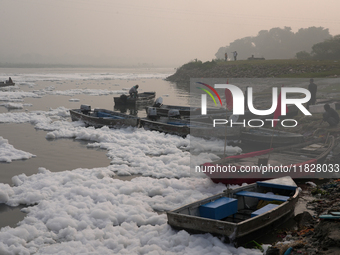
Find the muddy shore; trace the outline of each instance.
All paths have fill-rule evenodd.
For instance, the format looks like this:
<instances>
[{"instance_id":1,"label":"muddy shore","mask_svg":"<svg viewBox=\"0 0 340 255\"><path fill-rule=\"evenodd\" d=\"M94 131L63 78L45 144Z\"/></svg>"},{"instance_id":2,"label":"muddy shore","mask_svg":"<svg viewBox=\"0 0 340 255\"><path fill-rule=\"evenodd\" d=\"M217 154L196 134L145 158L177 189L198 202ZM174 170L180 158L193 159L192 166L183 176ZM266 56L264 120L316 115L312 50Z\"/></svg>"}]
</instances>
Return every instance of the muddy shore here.
<instances>
[{"instance_id":1,"label":"muddy shore","mask_svg":"<svg viewBox=\"0 0 340 255\"><path fill-rule=\"evenodd\" d=\"M331 255L340 254L340 220L321 220L318 216L332 212L340 212L340 179L312 179L308 180L297 180L302 188L300 195L299 201L305 202L306 206L304 212L297 214L294 219L295 227L288 230L279 230L275 233L280 240L275 243L268 249L266 254L270 255L277 254L283 255L290 248L291 250L289 254L293 255L298 254L312 255L317 254L329 254ZM299 125L289 131L303 134L307 136L321 137L322 136L333 135L336 139L337 144L326 160L326 164L340 165L340 127L330 128L327 123L320 123L321 114L316 114L313 119L305 119L305 117L297 116Z\"/></svg>"},{"instance_id":2,"label":"muddy shore","mask_svg":"<svg viewBox=\"0 0 340 255\"><path fill-rule=\"evenodd\" d=\"M289 248L291 252L286 254L294 255L301 254L306 255L323 254L336 255L340 254L340 219L320 219L319 216L322 215L340 211L340 179L338 180L317 180L320 184L316 184L313 182L308 182L309 186L301 191L300 200L306 200L307 210L304 212L295 216L296 225L294 229L285 230L285 229L276 232L277 235L281 237L281 240L269 247L265 254L271 255L278 254L283 255Z\"/></svg>"},{"instance_id":3,"label":"muddy shore","mask_svg":"<svg viewBox=\"0 0 340 255\"><path fill-rule=\"evenodd\" d=\"M279 239L269 247L265 254L272 255L276 254L283 255L290 248L290 255L310 255L319 254L340 255L340 219L320 219L319 216L333 212L340 212L340 179L318 179L302 180L296 180L301 190L299 200L300 204L304 204L303 212L296 213L294 220L294 227L282 228L273 233ZM313 121L310 123L303 123L294 131L309 133L314 132L314 136L323 136L330 134L335 136L337 144L330 155L326 160L326 164L340 165L340 132L339 127L335 128L330 128L326 125L322 125L317 130Z\"/></svg>"}]
</instances>

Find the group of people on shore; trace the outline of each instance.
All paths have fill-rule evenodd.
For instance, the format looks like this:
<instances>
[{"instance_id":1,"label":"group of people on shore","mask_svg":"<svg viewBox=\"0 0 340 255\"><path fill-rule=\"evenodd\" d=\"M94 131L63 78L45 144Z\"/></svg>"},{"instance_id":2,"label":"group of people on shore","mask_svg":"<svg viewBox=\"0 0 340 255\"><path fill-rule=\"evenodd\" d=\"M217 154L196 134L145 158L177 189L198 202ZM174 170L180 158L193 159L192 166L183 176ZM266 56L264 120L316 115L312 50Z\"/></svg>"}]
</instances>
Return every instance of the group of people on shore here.
<instances>
[{"instance_id":1,"label":"group of people on shore","mask_svg":"<svg viewBox=\"0 0 340 255\"><path fill-rule=\"evenodd\" d=\"M237 59L237 55L238 55L237 51L233 51L235 52L232 52L234 59L235 62ZM225 61L228 61L228 55L229 54L225 53Z\"/></svg>"}]
</instances>

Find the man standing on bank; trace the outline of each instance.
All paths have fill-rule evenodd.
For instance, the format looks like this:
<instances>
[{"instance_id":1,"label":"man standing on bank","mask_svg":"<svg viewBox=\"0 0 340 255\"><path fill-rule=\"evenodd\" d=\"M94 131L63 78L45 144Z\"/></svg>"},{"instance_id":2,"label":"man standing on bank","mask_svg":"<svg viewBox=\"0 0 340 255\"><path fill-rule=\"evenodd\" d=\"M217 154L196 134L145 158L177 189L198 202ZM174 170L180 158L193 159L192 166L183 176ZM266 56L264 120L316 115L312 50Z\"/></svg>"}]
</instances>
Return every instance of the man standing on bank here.
<instances>
[{"instance_id":1,"label":"man standing on bank","mask_svg":"<svg viewBox=\"0 0 340 255\"><path fill-rule=\"evenodd\" d=\"M309 109L309 105L315 105L316 101L316 98L317 86L314 82L314 81L311 77L310 81L310 85L309 83L308 90L309 90L311 94L311 98L307 104L307 109Z\"/></svg>"},{"instance_id":2,"label":"man standing on bank","mask_svg":"<svg viewBox=\"0 0 340 255\"><path fill-rule=\"evenodd\" d=\"M235 51L233 52L234 60L235 62L237 59L237 55L238 55L237 51Z\"/></svg>"}]
</instances>

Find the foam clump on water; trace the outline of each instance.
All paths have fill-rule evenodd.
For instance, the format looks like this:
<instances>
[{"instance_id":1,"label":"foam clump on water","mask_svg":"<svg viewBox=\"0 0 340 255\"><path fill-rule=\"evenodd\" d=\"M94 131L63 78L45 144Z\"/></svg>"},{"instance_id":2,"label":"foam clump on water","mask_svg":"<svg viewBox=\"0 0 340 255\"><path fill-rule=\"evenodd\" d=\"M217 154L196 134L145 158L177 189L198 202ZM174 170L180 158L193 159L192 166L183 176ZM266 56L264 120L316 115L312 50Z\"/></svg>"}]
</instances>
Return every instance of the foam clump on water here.
<instances>
[{"instance_id":1,"label":"foam clump on water","mask_svg":"<svg viewBox=\"0 0 340 255\"><path fill-rule=\"evenodd\" d=\"M0 233L1 241L0 252L11 254L15 254L14 250L19 253L56 254L68 253L72 254L87 253L95 251L103 254L116 253L129 253L129 254L159 251L160 253L169 252L181 254L208 254L218 254L229 251L235 254L255 254L257 252L241 248L237 249L224 244L218 239L208 234L202 235L190 235L184 231L174 231L167 223L166 215L154 212L169 210L219 192L224 190L226 186L213 184L209 179L186 178L178 179L157 179L145 177L135 178L129 182L111 178L111 172L108 168L88 169L78 169L71 171L52 173L46 169L40 168L37 174L30 176L20 175L16 177L21 180L16 182L17 186L1 185L6 187L0 197L6 197L8 205L28 204L35 205L24 209L27 215L15 228L4 227ZM103 174L104 178L97 178L98 170Z\"/></svg>"},{"instance_id":2,"label":"foam clump on water","mask_svg":"<svg viewBox=\"0 0 340 255\"><path fill-rule=\"evenodd\" d=\"M11 163L13 159L14 160L28 159L34 157L36 156L32 154L31 153L20 150L14 148L14 146L8 143L8 140L0 136L0 161L9 163L10 161Z\"/></svg>"},{"instance_id":3,"label":"foam clump on water","mask_svg":"<svg viewBox=\"0 0 340 255\"><path fill-rule=\"evenodd\" d=\"M88 147L105 149L112 164L106 167L89 169L81 168L60 172L52 172L41 166L34 175L19 174L12 178L12 186L0 182L0 203L5 203L10 206L31 205L21 210L27 215L15 228L5 227L0 230L0 254L165 254L261 254L259 251L233 247L225 244L217 238L209 234L199 235L191 235L184 231L173 230L168 224L165 212L223 191L226 185L215 184L204 175L190 173L190 149L194 149L198 160L205 162L216 158L214 145L208 141L205 148L198 146L202 140L190 137L185 138L137 128L111 129L104 127L100 129L86 128L79 122L70 122L68 109L61 107L47 111L0 113L0 123L31 123L35 128L48 131L46 139L71 138L88 141ZM9 160L28 158L35 155L17 150L1 137L0 142L0 151L10 155ZM111 178L116 175L135 175L142 175L129 181Z\"/></svg>"}]
</instances>

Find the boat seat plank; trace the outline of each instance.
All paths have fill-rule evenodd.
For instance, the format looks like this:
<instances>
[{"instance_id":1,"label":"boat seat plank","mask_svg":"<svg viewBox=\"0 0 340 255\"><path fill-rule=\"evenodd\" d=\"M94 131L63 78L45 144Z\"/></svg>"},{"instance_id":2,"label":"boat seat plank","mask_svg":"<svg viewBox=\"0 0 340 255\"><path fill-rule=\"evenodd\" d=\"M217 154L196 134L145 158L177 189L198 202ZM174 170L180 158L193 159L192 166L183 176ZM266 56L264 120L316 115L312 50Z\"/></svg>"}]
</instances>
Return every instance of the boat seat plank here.
<instances>
[{"instance_id":1,"label":"boat seat plank","mask_svg":"<svg viewBox=\"0 0 340 255\"><path fill-rule=\"evenodd\" d=\"M297 187L296 186L280 184L271 183L259 181L257 181L257 185L260 186L264 187L275 188L289 190L296 190Z\"/></svg>"},{"instance_id":2,"label":"boat seat plank","mask_svg":"<svg viewBox=\"0 0 340 255\"><path fill-rule=\"evenodd\" d=\"M254 217L255 217L273 209L277 207L279 205L275 204L269 204L251 213L251 218Z\"/></svg>"},{"instance_id":3,"label":"boat seat plank","mask_svg":"<svg viewBox=\"0 0 340 255\"><path fill-rule=\"evenodd\" d=\"M289 198L288 196L284 196L271 194L267 194L255 192L244 191L240 191L240 192L235 193L235 195L240 196L248 197L257 198L261 200L270 201L277 200L275 201L280 201L284 202L288 200Z\"/></svg>"},{"instance_id":4,"label":"boat seat plank","mask_svg":"<svg viewBox=\"0 0 340 255\"><path fill-rule=\"evenodd\" d=\"M110 114L110 113L101 112L97 112L97 117L105 118L120 119L124 119L124 117Z\"/></svg>"}]
</instances>

